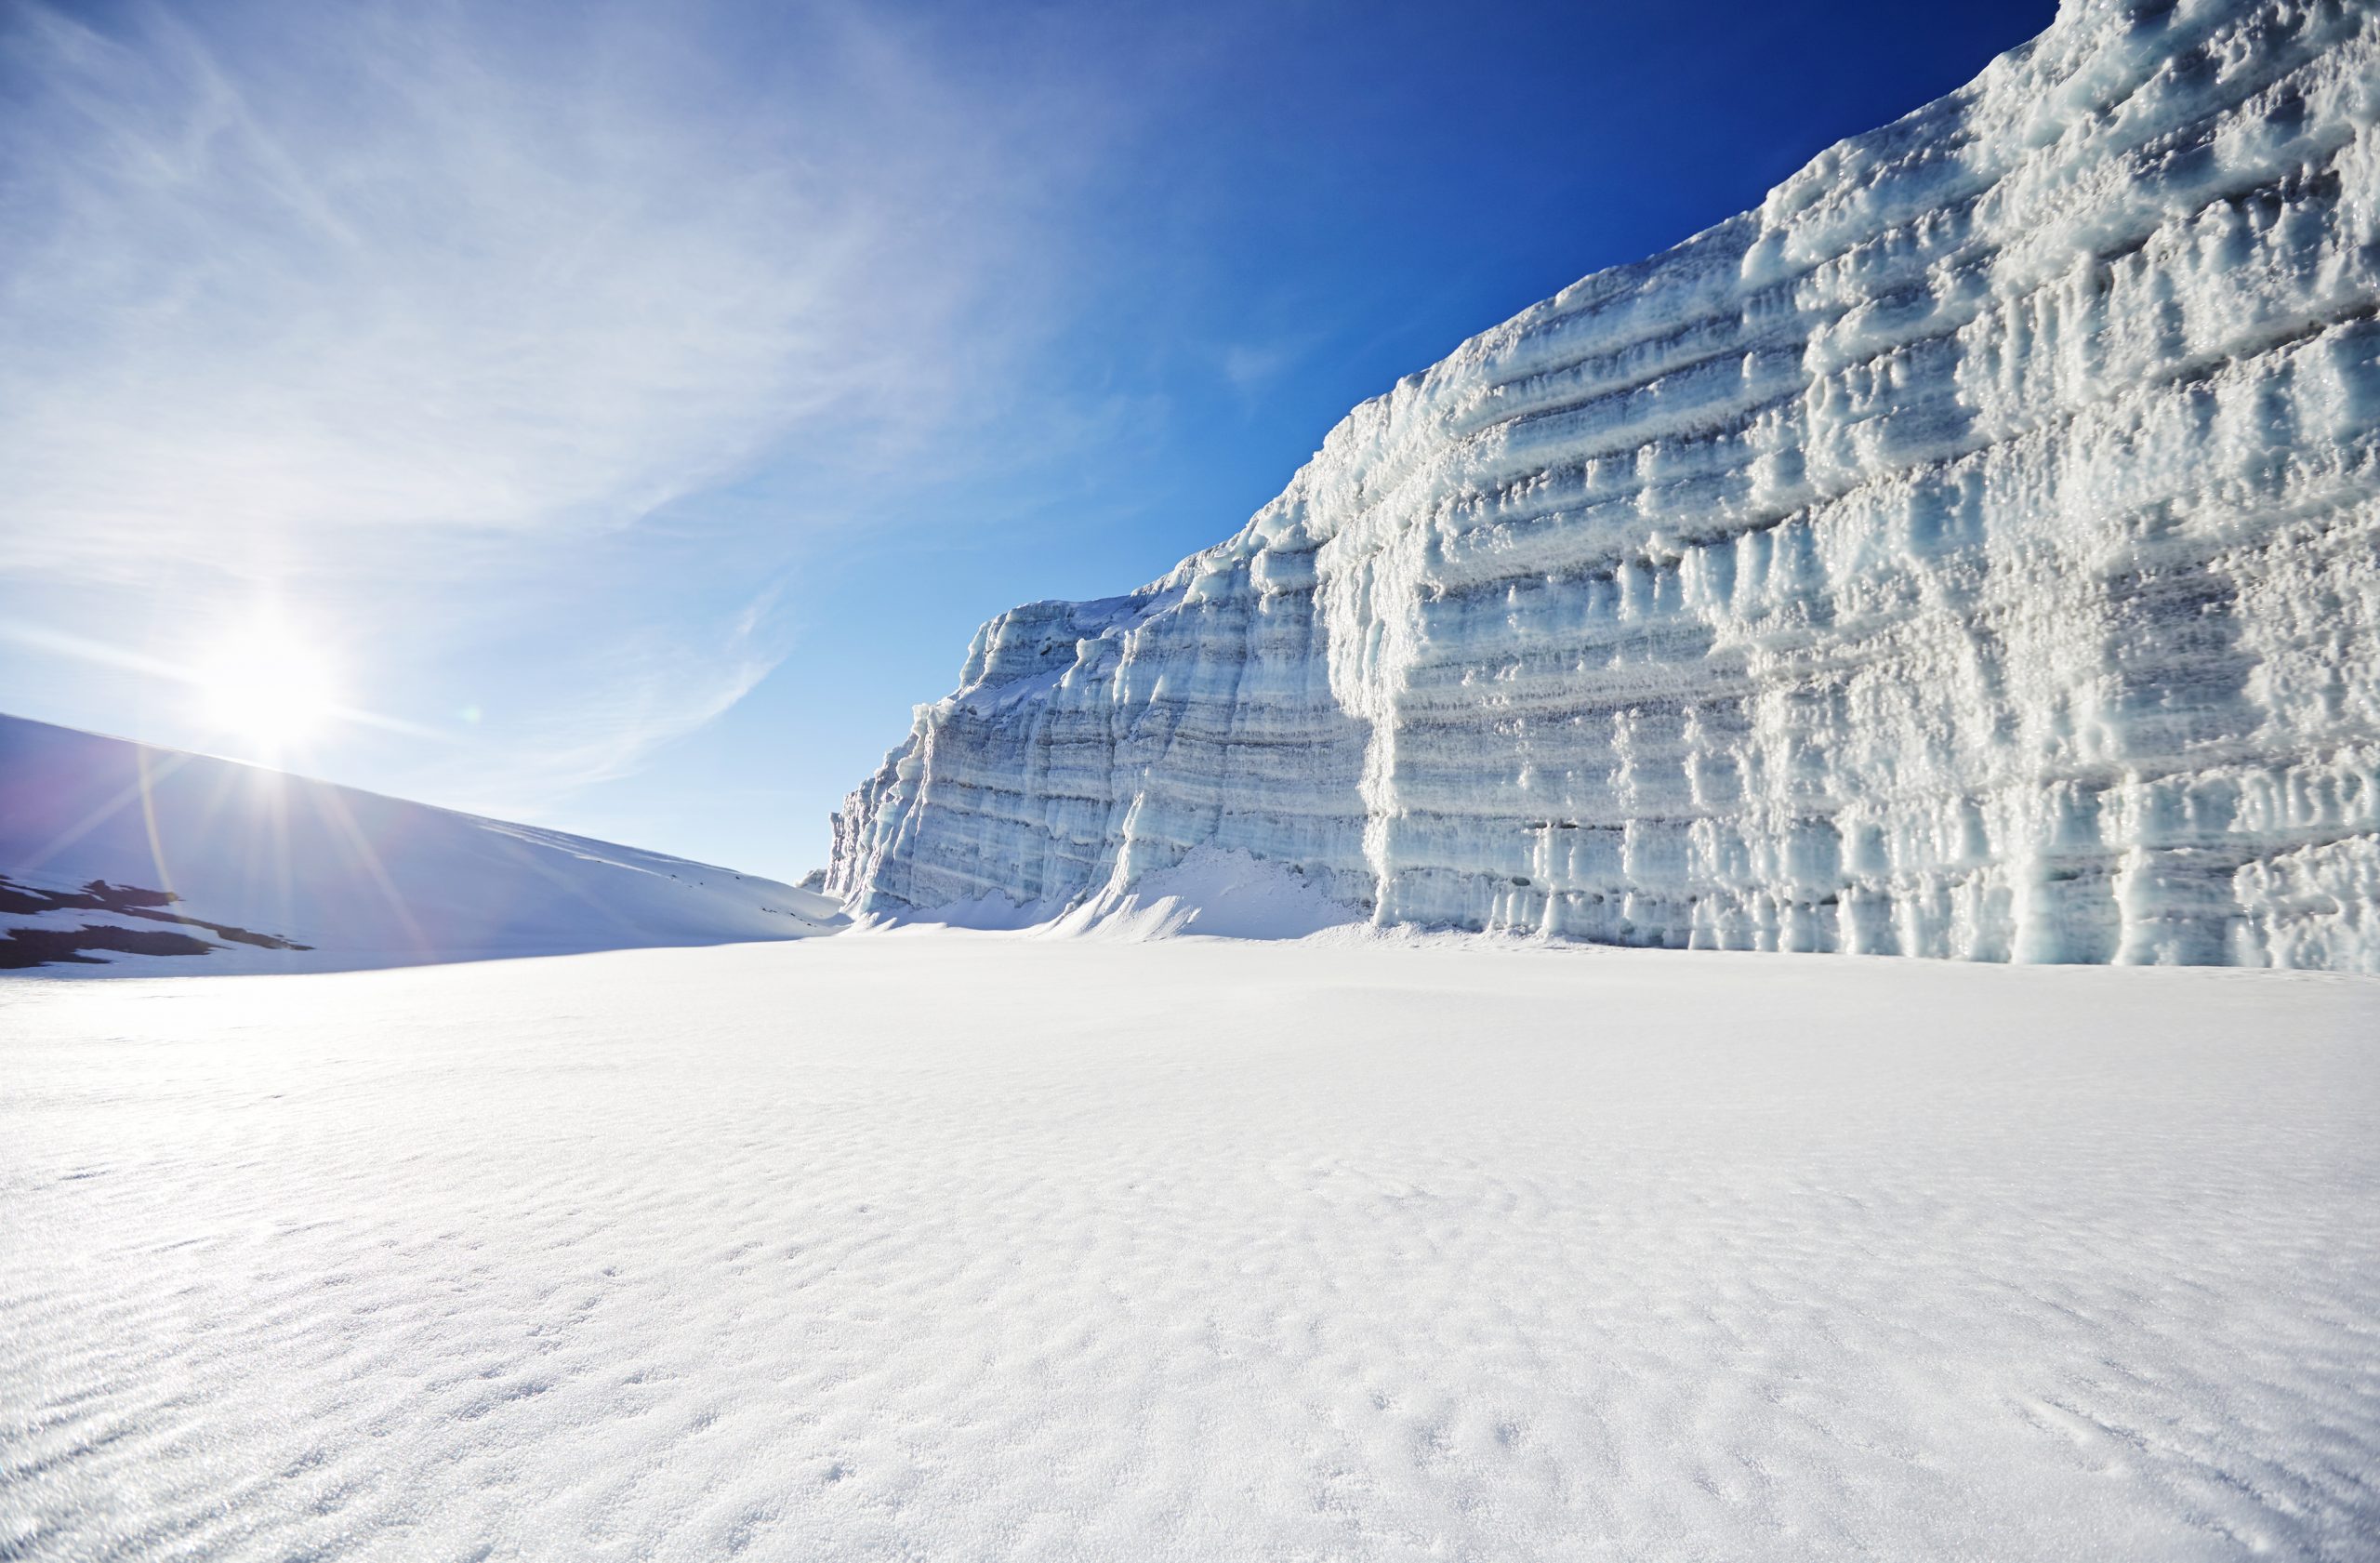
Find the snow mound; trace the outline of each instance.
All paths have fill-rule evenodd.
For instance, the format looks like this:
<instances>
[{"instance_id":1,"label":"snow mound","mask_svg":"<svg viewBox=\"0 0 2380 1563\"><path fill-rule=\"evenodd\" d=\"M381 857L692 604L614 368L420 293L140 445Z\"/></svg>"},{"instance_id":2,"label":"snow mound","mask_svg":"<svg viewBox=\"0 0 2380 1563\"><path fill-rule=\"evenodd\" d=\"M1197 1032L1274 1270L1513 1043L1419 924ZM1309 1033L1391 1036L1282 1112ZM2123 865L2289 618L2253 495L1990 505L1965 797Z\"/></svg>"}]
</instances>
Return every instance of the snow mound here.
<instances>
[{"instance_id":1,"label":"snow mound","mask_svg":"<svg viewBox=\"0 0 2380 1563\"><path fill-rule=\"evenodd\" d=\"M0 967L57 972L316 971L657 946L782 939L831 932L849 921L834 898L732 870L524 825L485 819L247 765L0 716Z\"/></svg>"},{"instance_id":2,"label":"snow mound","mask_svg":"<svg viewBox=\"0 0 2380 1563\"><path fill-rule=\"evenodd\" d=\"M1099 895L1065 912L1050 926L1051 934L1138 941L1190 935L1263 940L1294 940L1366 920L1363 911L1333 899L1306 881L1302 869L1229 850L1204 849L1191 853L1179 864L1128 881L1119 876Z\"/></svg>"},{"instance_id":3,"label":"snow mound","mask_svg":"<svg viewBox=\"0 0 2380 1563\"><path fill-rule=\"evenodd\" d=\"M994 892L916 911L879 911L861 918L859 927L877 933L945 929L1131 942L1197 936L1273 941L1306 939L1330 930L1362 926L1364 911L1333 899L1308 882L1298 867L1262 860L1245 853L1209 847L1190 853L1178 864L1134 878L1117 875L1100 893L1068 903L1014 900Z\"/></svg>"}]
</instances>

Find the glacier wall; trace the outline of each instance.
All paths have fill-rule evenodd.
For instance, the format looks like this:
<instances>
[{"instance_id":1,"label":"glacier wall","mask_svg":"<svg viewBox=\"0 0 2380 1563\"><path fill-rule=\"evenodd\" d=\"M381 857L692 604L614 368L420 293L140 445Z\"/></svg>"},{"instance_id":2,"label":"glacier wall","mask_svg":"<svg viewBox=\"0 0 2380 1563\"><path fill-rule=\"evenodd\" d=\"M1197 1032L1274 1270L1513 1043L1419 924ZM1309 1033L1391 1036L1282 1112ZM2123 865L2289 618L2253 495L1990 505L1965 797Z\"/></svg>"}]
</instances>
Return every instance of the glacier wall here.
<instances>
[{"instance_id":1,"label":"glacier wall","mask_svg":"<svg viewBox=\"0 0 2380 1563\"><path fill-rule=\"evenodd\" d=\"M830 885L867 911L897 913L988 895L1060 907L1126 885L1207 845L1276 860L1374 919L1629 943L2031 960L2250 963L2380 972L2380 8L2338 1L2089 3L1948 98L1825 152L1751 210L1645 262L1593 274L1361 406L1239 534L1129 596L1019 607L981 629L954 695L919 709L911 734L838 815Z\"/></svg>"}]
</instances>

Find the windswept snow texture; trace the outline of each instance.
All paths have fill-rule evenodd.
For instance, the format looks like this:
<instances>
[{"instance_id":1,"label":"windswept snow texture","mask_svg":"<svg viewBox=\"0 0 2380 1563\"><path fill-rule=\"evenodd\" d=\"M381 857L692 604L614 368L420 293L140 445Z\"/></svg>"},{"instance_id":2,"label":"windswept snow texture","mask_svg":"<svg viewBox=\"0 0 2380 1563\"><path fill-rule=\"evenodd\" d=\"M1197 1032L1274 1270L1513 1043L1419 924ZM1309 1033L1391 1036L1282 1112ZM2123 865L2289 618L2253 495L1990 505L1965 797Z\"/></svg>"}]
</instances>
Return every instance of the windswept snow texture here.
<instances>
[{"instance_id":1,"label":"windswept snow texture","mask_svg":"<svg viewBox=\"0 0 2380 1563\"><path fill-rule=\"evenodd\" d=\"M829 931L848 921L830 897L721 868L534 828L471 816L254 767L0 716L0 969L40 965L46 972L314 971L655 946L788 938Z\"/></svg>"},{"instance_id":2,"label":"windswept snow texture","mask_svg":"<svg viewBox=\"0 0 2380 1563\"><path fill-rule=\"evenodd\" d=\"M333 975L0 986L0 1556L27 1558L1110 1559L1792 1559L2368 1563L2380 1545L2380 983L2303 973L2032 969L1629 951L1332 947L1194 938L1139 945L919 933Z\"/></svg>"},{"instance_id":3,"label":"windswept snow texture","mask_svg":"<svg viewBox=\"0 0 2380 1563\"><path fill-rule=\"evenodd\" d=\"M2380 8L2366 4L2082 3L1958 93L1823 154L1752 210L1649 261L1593 275L1360 407L1240 534L1126 598L1019 607L978 633L957 694L934 705L839 818L832 885L886 915L985 896L1064 906L1121 892L1202 845L1282 861L1377 921L1527 930L1603 942L2041 961L2217 962L2380 971Z\"/></svg>"}]
</instances>

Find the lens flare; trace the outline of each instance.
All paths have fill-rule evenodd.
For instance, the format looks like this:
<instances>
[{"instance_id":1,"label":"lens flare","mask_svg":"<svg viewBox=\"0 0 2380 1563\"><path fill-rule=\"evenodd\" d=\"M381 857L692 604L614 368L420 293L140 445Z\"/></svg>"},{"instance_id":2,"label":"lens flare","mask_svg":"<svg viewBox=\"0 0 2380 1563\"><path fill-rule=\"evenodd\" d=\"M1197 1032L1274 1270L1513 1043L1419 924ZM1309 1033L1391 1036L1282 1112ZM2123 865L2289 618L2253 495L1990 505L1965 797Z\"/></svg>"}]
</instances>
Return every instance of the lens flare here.
<instances>
[{"instance_id":1,"label":"lens flare","mask_svg":"<svg viewBox=\"0 0 2380 1563\"><path fill-rule=\"evenodd\" d=\"M205 720L221 734L275 756L311 740L338 711L337 677L321 648L278 624L265 623L241 630L214 648L198 671L196 681Z\"/></svg>"}]
</instances>

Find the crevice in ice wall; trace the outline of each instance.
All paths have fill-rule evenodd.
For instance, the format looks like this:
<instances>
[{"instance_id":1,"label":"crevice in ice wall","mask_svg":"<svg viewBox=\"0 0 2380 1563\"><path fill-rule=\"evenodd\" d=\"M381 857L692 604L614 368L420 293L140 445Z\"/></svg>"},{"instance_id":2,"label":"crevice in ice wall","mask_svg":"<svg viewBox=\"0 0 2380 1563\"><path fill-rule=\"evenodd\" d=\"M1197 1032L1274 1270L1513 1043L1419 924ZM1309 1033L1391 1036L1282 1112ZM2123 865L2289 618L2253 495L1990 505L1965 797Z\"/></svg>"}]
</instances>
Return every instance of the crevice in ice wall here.
<instances>
[{"instance_id":1,"label":"crevice in ice wall","mask_svg":"<svg viewBox=\"0 0 2380 1563\"><path fill-rule=\"evenodd\" d=\"M1598 941L2036 960L2234 961L2380 972L2380 21L2367 4L2080 4L1960 92L1822 154L1752 210L1647 261L1592 275L1360 407L1241 533L1124 598L1019 607L977 634L957 695L919 710L911 735L838 816L833 884L870 910L897 912L993 894L1060 905L1115 892L1204 846L1283 861L1381 921L1523 929Z\"/></svg>"}]
</instances>

